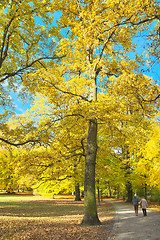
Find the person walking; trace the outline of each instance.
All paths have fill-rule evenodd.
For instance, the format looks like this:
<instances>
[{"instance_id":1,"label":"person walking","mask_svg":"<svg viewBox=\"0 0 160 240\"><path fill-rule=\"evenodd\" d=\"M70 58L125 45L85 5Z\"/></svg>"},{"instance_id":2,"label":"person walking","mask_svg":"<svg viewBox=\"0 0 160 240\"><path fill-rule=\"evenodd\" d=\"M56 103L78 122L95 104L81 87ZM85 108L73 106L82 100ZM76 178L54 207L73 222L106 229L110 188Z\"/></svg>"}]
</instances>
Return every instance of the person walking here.
<instances>
[{"instance_id":1,"label":"person walking","mask_svg":"<svg viewBox=\"0 0 160 240\"><path fill-rule=\"evenodd\" d=\"M143 197L140 202L140 206L142 207L143 215L146 216L147 216L147 212L146 209L148 204L146 199Z\"/></svg>"},{"instance_id":2,"label":"person walking","mask_svg":"<svg viewBox=\"0 0 160 240\"><path fill-rule=\"evenodd\" d=\"M133 206L134 204L135 215L138 216L138 205L140 201L140 199L135 195L137 194L135 194L132 200Z\"/></svg>"}]
</instances>

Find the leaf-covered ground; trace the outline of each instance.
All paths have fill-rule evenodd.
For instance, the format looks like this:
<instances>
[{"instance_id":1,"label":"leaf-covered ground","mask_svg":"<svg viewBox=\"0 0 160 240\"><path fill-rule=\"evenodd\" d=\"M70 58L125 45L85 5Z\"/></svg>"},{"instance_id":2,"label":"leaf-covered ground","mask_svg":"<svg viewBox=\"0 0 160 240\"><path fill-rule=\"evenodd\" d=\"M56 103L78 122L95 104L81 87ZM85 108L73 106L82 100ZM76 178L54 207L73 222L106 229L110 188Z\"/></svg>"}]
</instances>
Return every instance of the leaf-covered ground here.
<instances>
[{"instance_id":1,"label":"leaf-covered ground","mask_svg":"<svg viewBox=\"0 0 160 240\"><path fill-rule=\"evenodd\" d=\"M98 226L84 226L80 224L82 220L83 216L83 202L76 202L72 199L49 199L41 197L31 196L0 196L0 240L14 240L18 239L33 240L43 240L48 239L61 240L87 240L91 239L98 240L106 240L113 226L113 210L111 206L106 202L102 202L98 209L98 215L102 225Z\"/></svg>"}]
</instances>

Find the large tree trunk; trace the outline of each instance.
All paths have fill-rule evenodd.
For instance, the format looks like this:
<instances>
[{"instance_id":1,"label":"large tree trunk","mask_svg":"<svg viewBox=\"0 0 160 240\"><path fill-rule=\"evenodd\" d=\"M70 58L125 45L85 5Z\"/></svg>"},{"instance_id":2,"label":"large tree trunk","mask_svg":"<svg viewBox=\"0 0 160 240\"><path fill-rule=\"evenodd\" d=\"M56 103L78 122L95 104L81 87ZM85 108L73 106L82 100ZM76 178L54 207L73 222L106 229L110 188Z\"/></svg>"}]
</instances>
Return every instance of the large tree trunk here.
<instances>
[{"instance_id":1,"label":"large tree trunk","mask_svg":"<svg viewBox=\"0 0 160 240\"><path fill-rule=\"evenodd\" d=\"M85 172L84 191L84 216L82 222L82 224L89 225L96 225L100 224L97 213L96 199L95 192L95 166L96 162L97 144L97 121L95 120L90 120L89 123L89 129L87 141L87 146L85 164Z\"/></svg>"}]
</instances>

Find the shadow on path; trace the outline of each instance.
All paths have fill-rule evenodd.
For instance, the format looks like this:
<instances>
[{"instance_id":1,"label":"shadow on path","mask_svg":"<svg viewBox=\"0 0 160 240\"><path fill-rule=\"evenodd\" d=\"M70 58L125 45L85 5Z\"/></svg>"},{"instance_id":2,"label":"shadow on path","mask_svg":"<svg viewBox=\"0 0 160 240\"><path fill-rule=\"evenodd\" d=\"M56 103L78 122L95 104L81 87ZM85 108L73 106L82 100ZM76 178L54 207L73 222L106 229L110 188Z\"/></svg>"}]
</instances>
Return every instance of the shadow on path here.
<instances>
[{"instance_id":1,"label":"shadow on path","mask_svg":"<svg viewBox=\"0 0 160 240\"><path fill-rule=\"evenodd\" d=\"M145 217L143 216L141 207L139 210L138 216L135 216L133 205L128 203L118 201L114 201L106 200L112 203L115 209L116 213L115 222L111 235L108 239L109 240L114 240L112 239L121 240L128 240L132 239L137 240L160 240L160 214L159 212L155 212L147 209L147 216Z\"/></svg>"}]
</instances>

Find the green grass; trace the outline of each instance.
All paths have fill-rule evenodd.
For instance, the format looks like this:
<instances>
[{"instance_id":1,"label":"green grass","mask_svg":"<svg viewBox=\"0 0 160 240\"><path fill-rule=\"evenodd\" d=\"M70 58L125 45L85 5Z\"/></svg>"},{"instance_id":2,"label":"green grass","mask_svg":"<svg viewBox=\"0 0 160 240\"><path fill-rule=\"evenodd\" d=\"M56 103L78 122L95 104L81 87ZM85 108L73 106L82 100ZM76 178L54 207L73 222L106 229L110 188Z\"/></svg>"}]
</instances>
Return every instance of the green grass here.
<instances>
[{"instance_id":1,"label":"green grass","mask_svg":"<svg viewBox=\"0 0 160 240\"><path fill-rule=\"evenodd\" d=\"M104 202L98 209L99 217L102 223L101 227L96 226L92 227L85 227L80 224L83 218L83 201L79 202L75 202L74 199L64 199L58 198L52 199L44 197L39 196L11 195L0 195L0 221L1 225L0 232L0 240L7 240L24 239L31 240L33 239L38 240L53 239L57 240L70 239L101 239L99 240L106 239L106 234L108 234L112 225L113 214L113 210L111 206Z\"/></svg>"},{"instance_id":2,"label":"green grass","mask_svg":"<svg viewBox=\"0 0 160 240\"><path fill-rule=\"evenodd\" d=\"M76 204L70 203L65 200L66 201L56 201L51 199L47 199L42 197L24 197L26 196L18 197L20 196L8 197L4 196L0 198L1 215L9 216L26 217L51 217L68 215L72 215L73 213L78 214L78 213L82 214L83 212L83 205L81 204Z\"/></svg>"}]
</instances>

